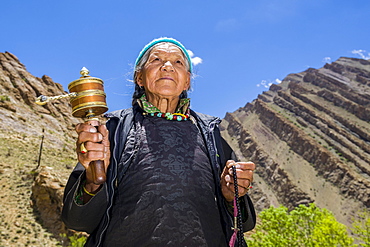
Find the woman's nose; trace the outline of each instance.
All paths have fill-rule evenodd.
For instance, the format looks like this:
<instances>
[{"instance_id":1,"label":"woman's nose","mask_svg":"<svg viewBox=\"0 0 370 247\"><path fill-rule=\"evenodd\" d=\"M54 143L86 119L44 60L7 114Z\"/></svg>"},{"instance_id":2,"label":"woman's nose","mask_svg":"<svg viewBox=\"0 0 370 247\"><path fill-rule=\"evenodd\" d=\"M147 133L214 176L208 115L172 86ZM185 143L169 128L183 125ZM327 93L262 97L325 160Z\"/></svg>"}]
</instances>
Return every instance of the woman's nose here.
<instances>
[{"instance_id":1,"label":"woman's nose","mask_svg":"<svg viewBox=\"0 0 370 247\"><path fill-rule=\"evenodd\" d=\"M169 61L168 61L164 63L161 69L164 71L171 72L175 71L174 70L174 69L171 62Z\"/></svg>"}]
</instances>

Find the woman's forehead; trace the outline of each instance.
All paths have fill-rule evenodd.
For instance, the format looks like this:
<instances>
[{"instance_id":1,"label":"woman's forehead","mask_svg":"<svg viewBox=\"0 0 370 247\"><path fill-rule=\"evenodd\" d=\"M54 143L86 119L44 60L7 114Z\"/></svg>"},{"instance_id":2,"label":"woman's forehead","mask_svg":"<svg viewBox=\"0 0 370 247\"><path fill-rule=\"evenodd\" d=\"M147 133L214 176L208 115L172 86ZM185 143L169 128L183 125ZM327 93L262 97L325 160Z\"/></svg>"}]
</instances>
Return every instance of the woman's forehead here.
<instances>
[{"instance_id":1,"label":"woman's forehead","mask_svg":"<svg viewBox=\"0 0 370 247\"><path fill-rule=\"evenodd\" d=\"M179 55L182 57L184 57L182 52L180 48L173 44L169 43L161 43L152 48L150 55L155 54L170 54Z\"/></svg>"}]
</instances>

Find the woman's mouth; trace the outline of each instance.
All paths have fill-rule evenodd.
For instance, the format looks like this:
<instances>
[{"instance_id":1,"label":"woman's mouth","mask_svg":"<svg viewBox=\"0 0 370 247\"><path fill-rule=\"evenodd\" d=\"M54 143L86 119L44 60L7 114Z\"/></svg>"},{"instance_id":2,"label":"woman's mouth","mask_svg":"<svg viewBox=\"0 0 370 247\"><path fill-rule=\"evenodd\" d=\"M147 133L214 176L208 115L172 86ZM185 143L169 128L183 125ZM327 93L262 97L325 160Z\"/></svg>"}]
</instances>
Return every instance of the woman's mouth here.
<instances>
[{"instance_id":1,"label":"woman's mouth","mask_svg":"<svg viewBox=\"0 0 370 247\"><path fill-rule=\"evenodd\" d=\"M162 80L172 80L173 82L174 79L170 77L163 77L159 79Z\"/></svg>"}]
</instances>

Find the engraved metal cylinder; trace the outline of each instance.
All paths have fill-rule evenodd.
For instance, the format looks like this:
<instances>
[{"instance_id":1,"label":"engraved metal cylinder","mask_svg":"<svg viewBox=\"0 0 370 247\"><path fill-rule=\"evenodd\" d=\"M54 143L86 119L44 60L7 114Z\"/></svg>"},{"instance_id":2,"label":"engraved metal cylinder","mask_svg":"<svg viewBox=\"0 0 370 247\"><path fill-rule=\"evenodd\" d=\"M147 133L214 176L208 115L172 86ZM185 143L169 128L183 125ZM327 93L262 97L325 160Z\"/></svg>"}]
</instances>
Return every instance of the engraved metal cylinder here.
<instances>
[{"instance_id":1,"label":"engraved metal cylinder","mask_svg":"<svg viewBox=\"0 0 370 247\"><path fill-rule=\"evenodd\" d=\"M81 118L96 116L105 113L108 109L106 102L106 95L104 92L103 82L101 79L89 76L88 75L88 70L84 68L81 71L82 77L70 83L68 87L70 93L74 92L77 93L77 96L70 99L70 102L72 106L72 116Z\"/></svg>"}]
</instances>

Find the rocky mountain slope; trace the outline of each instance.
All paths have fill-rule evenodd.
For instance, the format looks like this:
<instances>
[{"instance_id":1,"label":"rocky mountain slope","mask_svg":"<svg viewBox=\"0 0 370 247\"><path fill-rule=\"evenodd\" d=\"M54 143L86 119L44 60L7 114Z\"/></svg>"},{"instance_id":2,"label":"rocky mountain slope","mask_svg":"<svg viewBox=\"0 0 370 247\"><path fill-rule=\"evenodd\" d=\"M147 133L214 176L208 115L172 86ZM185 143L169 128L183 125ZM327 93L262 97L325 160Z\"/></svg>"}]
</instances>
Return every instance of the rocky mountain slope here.
<instances>
[{"instance_id":1,"label":"rocky mountain slope","mask_svg":"<svg viewBox=\"0 0 370 247\"><path fill-rule=\"evenodd\" d=\"M75 143L74 125L80 121L72 117L70 105L66 99L42 106L35 104L35 98L41 94L46 95L56 95L65 94L61 85L54 82L47 75L40 78L35 77L28 72L23 64L12 53L0 53L0 188L0 209L0 246L55 246L64 240L58 235L66 231L61 224L59 217L63 187L70 172L75 163L74 143ZM38 162L40 155L40 147L42 138L44 140L40 162Z\"/></svg>"},{"instance_id":2,"label":"rocky mountain slope","mask_svg":"<svg viewBox=\"0 0 370 247\"><path fill-rule=\"evenodd\" d=\"M232 113L227 113L222 124L222 133L229 141L241 159L254 161L257 165L257 174L251 194L259 210L272 205L277 206L281 204L291 208L303 203L315 202L318 206L327 208L332 211L340 222L349 225L358 210L370 208L370 61L352 58L342 58L319 69L309 69L301 73L288 75L279 85L272 85L268 91L261 94L257 99Z\"/></svg>"}]
</instances>

